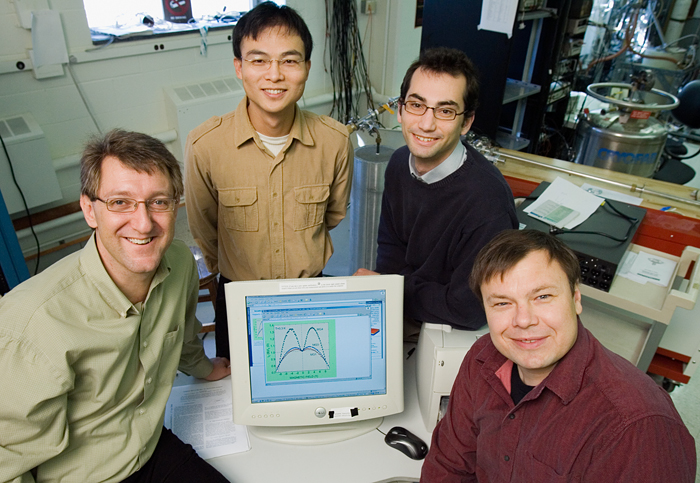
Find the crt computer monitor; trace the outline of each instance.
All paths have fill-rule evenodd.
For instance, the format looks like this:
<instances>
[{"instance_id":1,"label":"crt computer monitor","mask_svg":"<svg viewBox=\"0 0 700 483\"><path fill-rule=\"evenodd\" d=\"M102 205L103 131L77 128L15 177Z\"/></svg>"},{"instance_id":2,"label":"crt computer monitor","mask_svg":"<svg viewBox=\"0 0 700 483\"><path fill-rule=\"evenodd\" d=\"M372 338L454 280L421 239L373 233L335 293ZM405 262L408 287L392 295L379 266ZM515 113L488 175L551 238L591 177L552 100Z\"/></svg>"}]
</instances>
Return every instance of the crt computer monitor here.
<instances>
[{"instance_id":1,"label":"crt computer monitor","mask_svg":"<svg viewBox=\"0 0 700 483\"><path fill-rule=\"evenodd\" d=\"M234 423L248 425L251 432L264 439L295 444L320 444L345 440L375 429L382 422L382 417L402 412L404 407L403 372L403 277L396 275L338 277L232 282L225 285L230 343Z\"/></svg>"}]
</instances>

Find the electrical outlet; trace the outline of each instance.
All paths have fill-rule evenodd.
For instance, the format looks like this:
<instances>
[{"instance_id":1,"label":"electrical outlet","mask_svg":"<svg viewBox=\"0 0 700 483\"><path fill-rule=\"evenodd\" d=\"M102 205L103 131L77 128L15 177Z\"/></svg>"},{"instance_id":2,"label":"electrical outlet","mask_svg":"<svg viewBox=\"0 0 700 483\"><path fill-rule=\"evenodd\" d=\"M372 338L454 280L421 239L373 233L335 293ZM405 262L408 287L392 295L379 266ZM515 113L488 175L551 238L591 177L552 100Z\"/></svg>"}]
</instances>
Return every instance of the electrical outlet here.
<instances>
[{"instance_id":1,"label":"electrical outlet","mask_svg":"<svg viewBox=\"0 0 700 483\"><path fill-rule=\"evenodd\" d=\"M376 0L362 0L361 3L361 13L368 15L375 14L376 12L376 4L377 4Z\"/></svg>"}]
</instances>

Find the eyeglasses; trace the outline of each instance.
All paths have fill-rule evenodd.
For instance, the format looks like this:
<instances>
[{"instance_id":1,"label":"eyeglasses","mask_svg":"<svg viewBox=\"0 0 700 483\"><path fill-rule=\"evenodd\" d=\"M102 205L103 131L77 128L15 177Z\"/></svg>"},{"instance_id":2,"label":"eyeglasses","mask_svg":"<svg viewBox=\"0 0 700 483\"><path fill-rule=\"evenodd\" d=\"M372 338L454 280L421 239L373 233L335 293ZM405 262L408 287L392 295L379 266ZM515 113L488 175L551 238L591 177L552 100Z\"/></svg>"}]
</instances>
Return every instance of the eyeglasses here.
<instances>
[{"instance_id":1,"label":"eyeglasses","mask_svg":"<svg viewBox=\"0 0 700 483\"><path fill-rule=\"evenodd\" d=\"M140 203L145 204L146 208L149 212L173 212L178 205L179 200L167 198L158 198L141 201L125 198L113 198L105 200L95 197L95 200L105 203L107 210L118 213L132 213L136 211Z\"/></svg>"},{"instance_id":2,"label":"eyeglasses","mask_svg":"<svg viewBox=\"0 0 700 483\"><path fill-rule=\"evenodd\" d=\"M273 62L277 62L280 71L287 72L293 72L301 70L305 61L301 60L288 58L286 59L276 59L256 58L251 59L243 59L244 61L249 63L252 68L259 71L265 71L269 70Z\"/></svg>"},{"instance_id":3,"label":"eyeglasses","mask_svg":"<svg viewBox=\"0 0 700 483\"><path fill-rule=\"evenodd\" d=\"M400 100L400 102L404 107L407 112L415 115L422 116L428 109L432 109L435 118L441 120L454 120L457 115L465 114L468 111L458 112L452 108L440 106L435 107L431 107L419 101L408 101Z\"/></svg>"}]
</instances>

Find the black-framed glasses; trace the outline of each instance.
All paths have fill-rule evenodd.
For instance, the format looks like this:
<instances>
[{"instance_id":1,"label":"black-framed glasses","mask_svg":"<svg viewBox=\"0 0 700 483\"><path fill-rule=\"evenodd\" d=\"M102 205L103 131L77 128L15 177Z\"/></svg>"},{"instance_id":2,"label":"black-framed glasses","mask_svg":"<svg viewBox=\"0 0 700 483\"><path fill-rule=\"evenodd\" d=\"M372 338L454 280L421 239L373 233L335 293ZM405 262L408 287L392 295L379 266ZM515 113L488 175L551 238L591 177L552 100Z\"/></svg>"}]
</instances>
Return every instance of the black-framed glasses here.
<instances>
[{"instance_id":1,"label":"black-framed glasses","mask_svg":"<svg viewBox=\"0 0 700 483\"><path fill-rule=\"evenodd\" d=\"M465 114L467 111L458 112L453 108L442 106L431 107L419 101L412 100L408 101L401 99L400 102L404 107L407 112L415 115L422 116L429 109L433 110L433 115L436 119L443 120L454 120L459 115Z\"/></svg>"},{"instance_id":2,"label":"black-framed glasses","mask_svg":"<svg viewBox=\"0 0 700 483\"><path fill-rule=\"evenodd\" d=\"M112 198L105 200L95 197L96 200L104 203L106 207L110 212L123 213L132 213L136 211L140 203L144 204L149 212L173 212L178 205L179 200L172 198L159 198L144 200L143 201L126 198Z\"/></svg>"},{"instance_id":3,"label":"black-framed glasses","mask_svg":"<svg viewBox=\"0 0 700 483\"><path fill-rule=\"evenodd\" d=\"M269 70L273 62L277 62L278 66L281 71L289 72L301 70L302 64L306 61L292 58L278 59L269 59L261 57L255 57L257 58L246 59L242 59L246 62L255 70L264 71Z\"/></svg>"}]
</instances>

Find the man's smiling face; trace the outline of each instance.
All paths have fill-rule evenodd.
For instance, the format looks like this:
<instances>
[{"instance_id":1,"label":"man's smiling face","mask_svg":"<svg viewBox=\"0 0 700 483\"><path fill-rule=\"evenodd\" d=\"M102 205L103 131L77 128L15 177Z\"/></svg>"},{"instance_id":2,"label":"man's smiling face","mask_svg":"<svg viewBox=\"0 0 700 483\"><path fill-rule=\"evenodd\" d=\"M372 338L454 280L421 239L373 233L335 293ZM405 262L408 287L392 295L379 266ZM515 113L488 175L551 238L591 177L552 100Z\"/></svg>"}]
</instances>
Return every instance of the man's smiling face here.
<instances>
[{"instance_id":1,"label":"man's smiling face","mask_svg":"<svg viewBox=\"0 0 700 483\"><path fill-rule=\"evenodd\" d=\"M243 86L249 101L248 112L253 126L264 135L263 128L266 119L274 118L293 121L294 107L303 94L310 67L310 60L306 59L304 44L299 35L288 33L285 28L273 27L263 31L255 40L249 37L242 38L241 47L242 59L233 59L237 77L243 81ZM256 68L250 61L255 59L276 60L266 69ZM297 68L285 69L280 63L286 59L300 62Z\"/></svg>"},{"instance_id":2,"label":"man's smiling face","mask_svg":"<svg viewBox=\"0 0 700 483\"><path fill-rule=\"evenodd\" d=\"M492 342L499 351L518 366L521 378L526 384L536 386L551 372L558 362L573 346L577 337L577 316L582 310L580 290L576 287L573 293L566 275L558 262L550 260L548 253L542 249L530 253L510 270L481 284L482 296Z\"/></svg>"},{"instance_id":3,"label":"man's smiling face","mask_svg":"<svg viewBox=\"0 0 700 483\"><path fill-rule=\"evenodd\" d=\"M439 120L434 117L434 111L429 109L422 115L417 115L407 112L403 106L397 114L407 146L416 159L416 164L425 170L433 169L445 160L452 152L460 140L460 136L468 132L474 118L465 119L464 114L457 115L454 120ZM420 102L430 107L444 107L453 109L460 114L464 110L464 93L466 89L466 78L462 75L457 77L444 73L435 73L419 68L413 73L404 102Z\"/></svg>"},{"instance_id":4,"label":"man's smiling face","mask_svg":"<svg viewBox=\"0 0 700 483\"><path fill-rule=\"evenodd\" d=\"M92 201L85 195L81 195L80 202L88 225L95 229L96 244L102 261L108 273L119 288L127 287L138 279L150 282L164 254L173 240L175 225L176 211L160 212L147 211L145 203L139 203L134 213L119 213L109 211L104 203L98 200ZM157 170L150 174L136 171L125 166L115 157L107 156L102 163L100 174L100 185L96 196L102 200L108 200L116 198L127 198L141 201L160 198L166 199L175 197L172 183L166 174Z\"/></svg>"}]
</instances>

